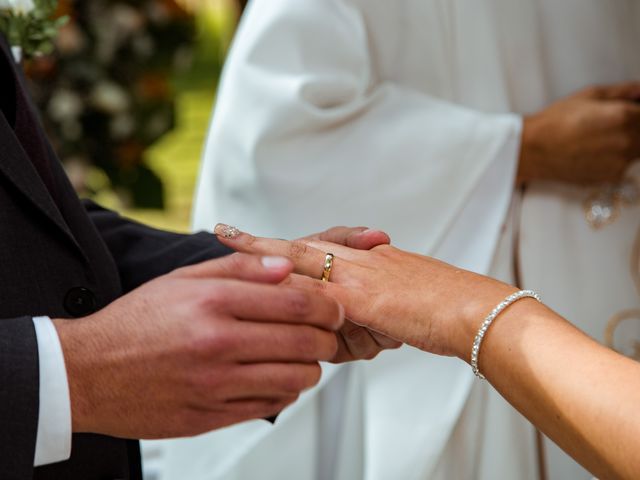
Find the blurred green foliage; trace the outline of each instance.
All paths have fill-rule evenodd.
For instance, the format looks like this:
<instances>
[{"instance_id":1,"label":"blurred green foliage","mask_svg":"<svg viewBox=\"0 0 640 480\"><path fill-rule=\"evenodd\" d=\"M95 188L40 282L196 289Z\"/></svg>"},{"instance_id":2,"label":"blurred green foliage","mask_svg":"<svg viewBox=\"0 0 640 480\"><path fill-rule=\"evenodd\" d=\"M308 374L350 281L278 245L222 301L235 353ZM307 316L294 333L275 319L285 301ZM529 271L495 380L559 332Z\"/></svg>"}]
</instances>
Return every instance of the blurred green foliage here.
<instances>
[{"instance_id":1,"label":"blurred green foliage","mask_svg":"<svg viewBox=\"0 0 640 480\"><path fill-rule=\"evenodd\" d=\"M148 149L145 154L146 164L162 179L165 190L165 208L161 210L122 209L123 213L142 222L174 231L189 231L192 199L206 133L214 102L218 81L238 22L238 11L234 2L219 2L217 6L201 9L196 16L196 43L194 60L190 69L175 76L173 83L176 93L176 127ZM104 190L97 200L117 208L117 201L109 190Z\"/></svg>"},{"instance_id":2,"label":"blurred green foliage","mask_svg":"<svg viewBox=\"0 0 640 480\"><path fill-rule=\"evenodd\" d=\"M58 33L58 29L67 23L69 17L55 15L58 7L58 0L24 0L20 2L13 2L13 9L7 7L12 3L8 2L0 3L0 32L3 32L11 45L20 48L22 57L29 58L38 55L52 53L54 46L53 41ZM23 10L33 7L32 11Z\"/></svg>"},{"instance_id":3,"label":"blurred green foliage","mask_svg":"<svg viewBox=\"0 0 640 480\"><path fill-rule=\"evenodd\" d=\"M74 186L82 196L88 196L107 206L141 221L164 228L181 231L188 230L193 192L202 149L218 82L237 23L240 9L236 0L61 0L56 16L68 16L70 20L57 37L55 54L36 58L25 64L32 92L41 112L45 126ZM181 2L197 10L187 12Z\"/></svg>"},{"instance_id":4,"label":"blurred green foliage","mask_svg":"<svg viewBox=\"0 0 640 480\"><path fill-rule=\"evenodd\" d=\"M144 151L175 127L175 110L172 77L191 66L195 36L195 20L173 0L63 0L59 8L71 19L57 35L55 54L36 58L26 64L33 96L40 109L45 127L62 161L71 169L74 186L81 194L90 195L97 192L83 173L91 167L98 168L105 174L123 205L150 208L161 208L164 204L163 182L144 161Z\"/></svg>"}]
</instances>

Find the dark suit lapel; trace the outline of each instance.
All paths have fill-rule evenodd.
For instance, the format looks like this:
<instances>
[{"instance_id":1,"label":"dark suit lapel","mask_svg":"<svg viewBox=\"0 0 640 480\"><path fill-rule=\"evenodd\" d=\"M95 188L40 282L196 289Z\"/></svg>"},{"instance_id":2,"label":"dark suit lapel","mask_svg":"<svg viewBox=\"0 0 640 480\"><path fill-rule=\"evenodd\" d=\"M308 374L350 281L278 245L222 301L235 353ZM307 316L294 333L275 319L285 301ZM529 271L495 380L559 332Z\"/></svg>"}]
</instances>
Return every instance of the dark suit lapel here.
<instances>
[{"instance_id":1,"label":"dark suit lapel","mask_svg":"<svg viewBox=\"0 0 640 480\"><path fill-rule=\"evenodd\" d=\"M34 166L4 115L0 111L0 170L34 206L44 214L53 224L60 231L80 249L75 239ZM0 35L0 55L4 55L8 60L13 65L13 56L7 43L2 35ZM19 74L13 66L16 87L23 88ZM9 92L0 92L3 96Z\"/></svg>"},{"instance_id":2,"label":"dark suit lapel","mask_svg":"<svg viewBox=\"0 0 640 480\"><path fill-rule=\"evenodd\" d=\"M55 226L64 234L79 248L75 239L48 191L18 140L3 114L0 112L0 170L24 195L33 205L52 221Z\"/></svg>"}]
</instances>

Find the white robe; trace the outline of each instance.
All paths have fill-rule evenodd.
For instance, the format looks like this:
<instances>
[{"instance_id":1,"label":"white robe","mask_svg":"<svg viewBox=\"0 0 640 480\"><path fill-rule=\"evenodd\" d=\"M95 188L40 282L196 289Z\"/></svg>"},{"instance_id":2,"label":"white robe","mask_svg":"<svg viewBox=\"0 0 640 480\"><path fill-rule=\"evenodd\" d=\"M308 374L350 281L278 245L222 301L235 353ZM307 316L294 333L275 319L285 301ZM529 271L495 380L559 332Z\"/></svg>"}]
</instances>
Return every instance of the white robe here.
<instances>
[{"instance_id":1,"label":"white robe","mask_svg":"<svg viewBox=\"0 0 640 480\"><path fill-rule=\"evenodd\" d=\"M600 340L606 318L622 308L635 307L639 303L625 263L640 217L638 208L627 208L615 224L596 234L586 225L581 207L586 191L554 185L536 185L525 194L521 210L517 194L511 209L514 221L504 223L511 202L522 117L586 85L640 79L640 1L624 0L253 0L244 18L225 69L203 161L195 208L195 227L210 229L217 221L231 223L259 235L293 238L334 225L367 225L389 231L396 245L513 281L514 225L520 236L520 268L525 284L539 289L548 303ZM468 366L454 359L439 358L405 348L371 361L340 367L326 366L323 383L282 414L275 426L255 421L196 438L165 443L162 479L368 479L534 479L538 476L533 429L485 384L472 379ZM551 479L589 479L589 475L553 450Z\"/></svg>"}]
</instances>

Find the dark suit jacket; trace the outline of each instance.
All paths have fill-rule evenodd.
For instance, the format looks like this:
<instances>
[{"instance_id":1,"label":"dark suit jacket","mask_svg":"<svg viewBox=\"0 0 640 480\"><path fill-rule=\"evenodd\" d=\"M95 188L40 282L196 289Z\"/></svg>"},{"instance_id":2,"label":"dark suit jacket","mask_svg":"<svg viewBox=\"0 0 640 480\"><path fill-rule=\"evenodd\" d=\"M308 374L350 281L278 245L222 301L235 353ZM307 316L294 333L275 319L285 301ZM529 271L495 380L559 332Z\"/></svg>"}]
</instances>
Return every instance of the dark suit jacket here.
<instances>
[{"instance_id":1,"label":"dark suit jacket","mask_svg":"<svg viewBox=\"0 0 640 480\"><path fill-rule=\"evenodd\" d=\"M32 105L26 107L28 117L33 126L27 139L17 139L12 123L11 112L16 105L16 92L24 91L24 80L13 62L6 42L0 35L0 106L9 113L0 113L0 480L45 479L84 480L101 479L136 479L141 477L138 442L86 434L74 435L71 460L35 469L33 465L38 415L39 390L38 353L35 333L31 317L45 314L53 318L71 318L84 316L102 308L120 296L143 283L176 268L230 253L210 234L182 235L158 231L127 220L90 202L82 203L77 197L43 133ZM39 142L44 158L32 158L27 154L29 142ZM42 181L49 174L49 183Z\"/></svg>"}]
</instances>

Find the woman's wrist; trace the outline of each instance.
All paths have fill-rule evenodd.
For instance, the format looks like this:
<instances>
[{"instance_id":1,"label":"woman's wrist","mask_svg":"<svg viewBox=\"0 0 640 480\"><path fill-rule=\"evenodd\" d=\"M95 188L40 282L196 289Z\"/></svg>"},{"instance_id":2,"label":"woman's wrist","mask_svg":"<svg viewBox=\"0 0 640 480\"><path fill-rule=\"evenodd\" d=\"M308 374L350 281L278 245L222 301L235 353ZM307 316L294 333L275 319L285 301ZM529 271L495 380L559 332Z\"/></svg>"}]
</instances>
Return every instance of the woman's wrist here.
<instances>
[{"instance_id":1,"label":"woman's wrist","mask_svg":"<svg viewBox=\"0 0 640 480\"><path fill-rule=\"evenodd\" d=\"M458 328L453 340L455 341L454 350L459 358L468 363L471 361L471 354L474 340L483 323L486 318L497 305L510 295L518 291L515 287L485 277L487 282L482 288L477 288L474 292L473 296L464 298L465 305L459 311L459 316L460 320L457 324Z\"/></svg>"},{"instance_id":2,"label":"woman's wrist","mask_svg":"<svg viewBox=\"0 0 640 480\"><path fill-rule=\"evenodd\" d=\"M488 372L490 377L495 373L495 366L509 359L505 355L519 355L523 353L518 349L523 347L522 336L532 324L539 326L551 322L555 323L561 319L548 309L532 291L514 301L513 301L496 316L488 329L484 332L480 350L475 365L481 373ZM461 358L474 366L470 360L475 339L482 327L482 324L491 312L487 312L487 314L479 320L480 325L474 333L474 338L467 346L466 355ZM512 291L490 308L491 311L507 299L515 297L515 294L523 292L514 288Z\"/></svg>"}]
</instances>

